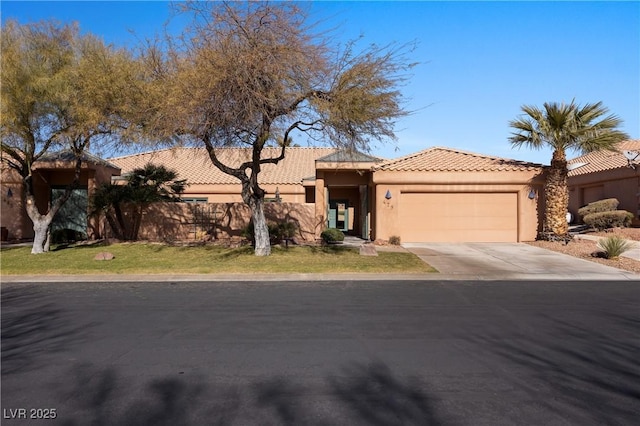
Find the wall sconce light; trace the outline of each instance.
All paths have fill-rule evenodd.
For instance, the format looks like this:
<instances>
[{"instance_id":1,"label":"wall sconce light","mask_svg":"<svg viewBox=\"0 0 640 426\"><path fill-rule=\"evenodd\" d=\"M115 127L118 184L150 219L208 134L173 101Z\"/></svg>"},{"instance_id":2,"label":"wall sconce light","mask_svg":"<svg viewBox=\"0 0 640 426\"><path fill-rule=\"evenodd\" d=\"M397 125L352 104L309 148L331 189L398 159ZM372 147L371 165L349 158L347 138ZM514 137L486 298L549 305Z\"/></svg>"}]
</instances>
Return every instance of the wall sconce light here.
<instances>
[{"instance_id":1,"label":"wall sconce light","mask_svg":"<svg viewBox=\"0 0 640 426\"><path fill-rule=\"evenodd\" d=\"M536 198L536 193L534 189L531 189L528 195L528 198L532 200Z\"/></svg>"},{"instance_id":2,"label":"wall sconce light","mask_svg":"<svg viewBox=\"0 0 640 426\"><path fill-rule=\"evenodd\" d=\"M275 193L275 199L277 202L281 202L281 198L279 189L277 186Z\"/></svg>"},{"instance_id":3,"label":"wall sconce light","mask_svg":"<svg viewBox=\"0 0 640 426\"><path fill-rule=\"evenodd\" d=\"M10 187L7 191L7 197L9 198L13 197L13 193Z\"/></svg>"},{"instance_id":4,"label":"wall sconce light","mask_svg":"<svg viewBox=\"0 0 640 426\"><path fill-rule=\"evenodd\" d=\"M392 198L392 194L391 194L390 190L387 190L386 194L385 195L385 199L389 200L390 199Z\"/></svg>"}]
</instances>

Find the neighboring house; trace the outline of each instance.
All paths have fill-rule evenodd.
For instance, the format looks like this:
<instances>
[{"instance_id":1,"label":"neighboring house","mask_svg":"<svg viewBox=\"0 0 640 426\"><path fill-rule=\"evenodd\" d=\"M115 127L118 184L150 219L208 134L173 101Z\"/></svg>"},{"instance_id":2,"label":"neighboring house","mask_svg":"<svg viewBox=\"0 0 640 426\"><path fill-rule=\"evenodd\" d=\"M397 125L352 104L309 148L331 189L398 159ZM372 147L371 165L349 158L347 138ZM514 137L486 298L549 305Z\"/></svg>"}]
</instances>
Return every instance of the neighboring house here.
<instances>
[{"instance_id":1,"label":"neighboring house","mask_svg":"<svg viewBox=\"0 0 640 426\"><path fill-rule=\"evenodd\" d=\"M635 215L634 224L640 224L640 160L634 167L630 167L629 162L621 152L624 150L640 152L640 140L629 140L619 143L616 147L616 151L604 151L594 152L577 157L568 161L570 170L568 175L569 199L569 210L575 219L579 222L578 212L579 208L593 201L610 198L616 198L620 203L617 209L630 211Z\"/></svg>"},{"instance_id":2,"label":"neighboring house","mask_svg":"<svg viewBox=\"0 0 640 426\"><path fill-rule=\"evenodd\" d=\"M112 177L120 174L120 169L112 164L89 153L84 153L79 185L73 192L71 197L58 213L52 224L52 230L61 229L71 229L87 235L89 239L100 237L99 225L97 221L88 219L88 199L94 189L102 183L111 181ZM3 229L3 240L28 240L33 238L33 225L23 206L24 190L21 177L3 162L1 168L1 178L0 193L1 197L0 222ZM75 161L73 155L69 152L59 152L45 156L39 160L34 168L33 182L36 196L36 203L42 213L46 212L49 202L63 192L65 187L73 180Z\"/></svg>"},{"instance_id":3,"label":"neighboring house","mask_svg":"<svg viewBox=\"0 0 640 426\"><path fill-rule=\"evenodd\" d=\"M292 147L287 149L286 158L277 165L265 165L259 179L270 200L277 198L290 205L303 204L312 208L316 215L306 222L315 224L315 229L309 232L317 237L324 227L335 227L347 233L365 238L387 240L392 236L399 236L403 242L436 241L495 242L533 241L541 227L543 174L543 165L492 157L446 148L432 148L404 157L390 161L359 153L351 154L331 148L306 148ZM183 196L184 200L206 203L229 203L241 201L240 184L214 167L203 149L191 148L176 148L110 159L124 174L149 162L177 170L181 179L186 179L189 185ZM238 164L248 158L249 149L227 148L219 150L221 161ZM277 156L279 149L265 149L264 156Z\"/></svg>"}]
</instances>

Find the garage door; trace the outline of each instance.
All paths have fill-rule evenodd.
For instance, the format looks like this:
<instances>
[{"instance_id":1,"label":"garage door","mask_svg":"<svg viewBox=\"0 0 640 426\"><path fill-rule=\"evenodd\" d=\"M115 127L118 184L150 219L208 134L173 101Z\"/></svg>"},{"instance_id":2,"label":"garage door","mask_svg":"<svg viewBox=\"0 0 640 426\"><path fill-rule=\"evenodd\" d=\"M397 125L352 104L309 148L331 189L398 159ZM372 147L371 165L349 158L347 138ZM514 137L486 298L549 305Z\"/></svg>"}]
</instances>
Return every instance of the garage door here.
<instances>
[{"instance_id":1,"label":"garage door","mask_svg":"<svg viewBox=\"0 0 640 426\"><path fill-rule=\"evenodd\" d=\"M399 212L401 235L402 242L517 242L517 193L402 193L399 205Z\"/></svg>"}]
</instances>

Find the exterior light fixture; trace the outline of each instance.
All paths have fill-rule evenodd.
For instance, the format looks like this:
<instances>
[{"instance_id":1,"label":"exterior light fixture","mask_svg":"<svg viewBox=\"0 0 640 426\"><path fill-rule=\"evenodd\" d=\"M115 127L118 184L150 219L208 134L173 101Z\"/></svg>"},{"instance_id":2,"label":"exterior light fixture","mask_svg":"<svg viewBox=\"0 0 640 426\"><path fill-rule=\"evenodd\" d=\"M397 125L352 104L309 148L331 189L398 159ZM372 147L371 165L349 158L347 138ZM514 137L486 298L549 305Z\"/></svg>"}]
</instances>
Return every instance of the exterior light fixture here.
<instances>
[{"instance_id":1,"label":"exterior light fixture","mask_svg":"<svg viewBox=\"0 0 640 426\"><path fill-rule=\"evenodd\" d=\"M536 195L536 193L534 189L531 189L528 195L528 198L532 200L535 199Z\"/></svg>"},{"instance_id":2,"label":"exterior light fixture","mask_svg":"<svg viewBox=\"0 0 640 426\"><path fill-rule=\"evenodd\" d=\"M277 202L281 202L281 198L279 189L277 186L275 193L275 199Z\"/></svg>"},{"instance_id":3,"label":"exterior light fixture","mask_svg":"<svg viewBox=\"0 0 640 426\"><path fill-rule=\"evenodd\" d=\"M390 199L392 198L392 194L391 194L390 190L387 190L386 194L385 195L385 199L389 200Z\"/></svg>"}]
</instances>

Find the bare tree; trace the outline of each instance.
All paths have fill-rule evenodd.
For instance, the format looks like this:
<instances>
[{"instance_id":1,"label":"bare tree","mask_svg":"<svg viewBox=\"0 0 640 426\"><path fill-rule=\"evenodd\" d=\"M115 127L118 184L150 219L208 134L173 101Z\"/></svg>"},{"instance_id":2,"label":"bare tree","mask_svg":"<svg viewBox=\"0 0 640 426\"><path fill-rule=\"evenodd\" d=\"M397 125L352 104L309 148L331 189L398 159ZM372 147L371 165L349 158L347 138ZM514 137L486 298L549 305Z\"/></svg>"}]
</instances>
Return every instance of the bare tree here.
<instances>
[{"instance_id":1,"label":"bare tree","mask_svg":"<svg viewBox=\"0 0 640 426\"><path fill-rule=\"evenodd\" d=\"M125 120L131 101L141 96L141 91L135 89L137 74L135 62L127 52L107 46L99 39L90 35L80 35L77 25L63 25L53 22L44 22L22 25L10 20L2 27L1 40L1 88L2 110L0 116L0 127L2 162L21 176L25 192L24 202L26 211L34 226L33 254L49 251L50 223L62 205L68 200L79 181L83 155L90 145L107 141L110 136L132 130ZM60 151L71 152L74 174L63 195L41 212L37 207L34 180L38 164Z\"/></svg>"},{"instance_id":2,"label":"bare tree","mask_svg":"<svg viewBox=\"0 0 640 426\"><path fill-rule=\"evenodd\" d=\"M371 46L358 51L355 42L342 46L331 46L327 35L315 33L305 13L293 2L189 2L182 4L182 11L193 14L193 23L179 38L168 38L166 45L151 44L145 55L148 64L155 74L157 83L155 121L148 126L163 130L164 136L179 136L181 142L203 145L207 150L212 163L223 172L235 177L242 183L242 198L251 209L255 232L255 255L270 255L269 237L263 209L265 191L260 187L259 177L263 164L276 164L283 159L293 136L305 134L311 141L355 151L369 151L372 142L395 140L394 126L397 119L409 113L402 107L404 99L399 89L412 65L408 60L410 45ZM251 154L237 164L225 164L218 158L219 147L246 147ZM269 146L281 148L277 157L267 157L262 149Z\"/></svg>"}]
</instances>

